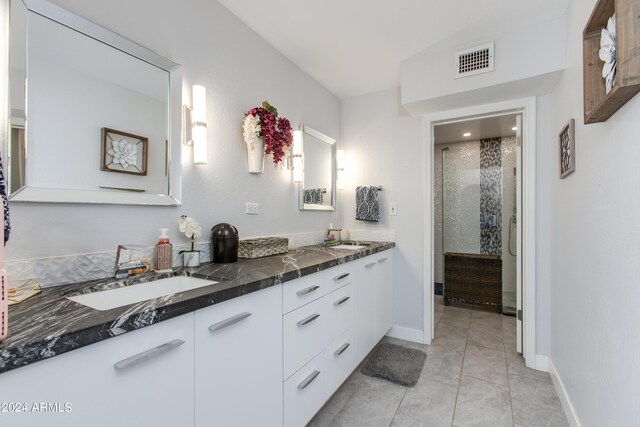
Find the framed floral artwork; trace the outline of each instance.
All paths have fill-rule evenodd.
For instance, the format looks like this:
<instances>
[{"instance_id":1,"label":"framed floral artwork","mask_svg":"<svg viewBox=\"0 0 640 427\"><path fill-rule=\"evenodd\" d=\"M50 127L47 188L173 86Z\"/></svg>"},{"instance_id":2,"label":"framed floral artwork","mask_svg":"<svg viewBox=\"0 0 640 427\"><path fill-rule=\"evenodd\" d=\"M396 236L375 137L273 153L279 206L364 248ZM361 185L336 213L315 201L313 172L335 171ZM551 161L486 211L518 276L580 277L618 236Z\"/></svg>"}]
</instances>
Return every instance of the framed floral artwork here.
<instances>
[{"instance_id":1,"label":"framed floral artwork","mask_svg":"<svg viewBox=\"0 0 640 427\"><path fill-rule=\"evenodd\" d=\"M108 128L102 128L102 141L101 170L111 172L123 173L146 176L147 174L148 148L148 138Z\"/></svg>"},{"instance_id":2,"label":"framed floral artwork","mask_svg":"<svg viewBox=\"0 0 640 427\"><path fill-rule=\"evenodd\" d=\"M568 123L563 128L559 134L560 162L560 178L563 179L575 171L575 119L570 119Z\"/></svg>"}]
</instances>

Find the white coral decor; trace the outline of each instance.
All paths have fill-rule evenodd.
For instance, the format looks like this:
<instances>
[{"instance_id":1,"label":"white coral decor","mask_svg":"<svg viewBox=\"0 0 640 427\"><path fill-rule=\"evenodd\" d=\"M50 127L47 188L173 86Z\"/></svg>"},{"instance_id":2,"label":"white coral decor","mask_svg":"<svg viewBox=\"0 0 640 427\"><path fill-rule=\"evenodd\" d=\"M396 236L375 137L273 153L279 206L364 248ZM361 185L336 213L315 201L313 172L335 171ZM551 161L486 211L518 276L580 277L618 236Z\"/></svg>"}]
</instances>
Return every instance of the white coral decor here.
<instances>
[{"instance_id":1,"label":"white coral decor","mask_svg":"<svg viewBox=\"0 0 640 427\"><path fill-rule=\"evenodd\" d=\"M113 164L120 164L122 168L126 169L130 166L137 164L137 146L131 143L124 139L119 140L121 141L114 140L111 147L106 151L111 155L113 159Z\"/></svg>"},{"instance_id":2,"label":"white coral decor","mask_svg":"<svg viewBox=\"0 0 640 427\"><path fill-rule=\"evenodd\" d=\"M258 140L259 134L261 131L260 119L259 117L248 114L245 118L243 125L243 134L244 140L249 150L256 150L256 141Z\"/></svg>"},{"instance_id":3,"label":"white coral decor","mask_svg":"<svg viewBox=\"0 0 640 427\"><path fill-rule=\"evenodd\" d=\"M606 89L606 93L610 92L615 81L616 69L616 24L615 26L616 19L614 14L608 21L607 27L601 31L599 57L604 63L602 73L602 77L605 78Z\"/></svg>"}]
</instances>

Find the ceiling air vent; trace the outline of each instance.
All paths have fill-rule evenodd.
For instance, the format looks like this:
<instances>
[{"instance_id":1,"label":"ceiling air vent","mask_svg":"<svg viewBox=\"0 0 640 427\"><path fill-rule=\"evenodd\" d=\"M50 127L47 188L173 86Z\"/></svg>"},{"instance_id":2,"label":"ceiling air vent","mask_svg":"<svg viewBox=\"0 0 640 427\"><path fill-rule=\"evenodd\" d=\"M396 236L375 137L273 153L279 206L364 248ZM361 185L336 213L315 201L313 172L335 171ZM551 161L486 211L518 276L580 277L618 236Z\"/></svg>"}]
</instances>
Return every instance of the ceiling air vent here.
<instances>
[{"instance_id":1,"label":"ceiling air vent","mask_svg":"<svg viewBox=\"0 0 640 427\"><path fill-rule=\"evenodd\" d=\"M483 73L494 71L494 43L488 43L488 44L475 47L456 52L455 55L455 78L460 78Z\"/></svg>"}]
</instances>

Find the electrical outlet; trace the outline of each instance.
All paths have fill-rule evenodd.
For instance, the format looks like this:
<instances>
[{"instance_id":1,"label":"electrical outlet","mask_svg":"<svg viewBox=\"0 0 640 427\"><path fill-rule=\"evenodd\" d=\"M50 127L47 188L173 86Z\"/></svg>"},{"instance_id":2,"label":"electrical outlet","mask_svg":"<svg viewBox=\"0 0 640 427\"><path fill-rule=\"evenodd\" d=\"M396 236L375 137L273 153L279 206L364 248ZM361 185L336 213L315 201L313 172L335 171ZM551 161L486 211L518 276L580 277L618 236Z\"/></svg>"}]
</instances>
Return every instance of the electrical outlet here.
<instances>
[{"instance_id":1,"label":"electrical outlet","mask_svg":"<svg viewBox=\"0 0 640 427\"><path fill-rule=\"evenodd\" d=\"M389 215L391 216L395 216L399 213L398 212L397 202L391 202L389 205Z\"/></svg>"},{"instance_id":2,"label":"electrical outlet","mask_svg":"<svg viewBox=\"0 0 640 427\"><path fill-rule=\"evenodd\" d=\"M246 205L246 209L245 213L247 214L254 215L258 215L259 213L259 204L257 203L247 202Z\"/></svg>"}]
</instances>

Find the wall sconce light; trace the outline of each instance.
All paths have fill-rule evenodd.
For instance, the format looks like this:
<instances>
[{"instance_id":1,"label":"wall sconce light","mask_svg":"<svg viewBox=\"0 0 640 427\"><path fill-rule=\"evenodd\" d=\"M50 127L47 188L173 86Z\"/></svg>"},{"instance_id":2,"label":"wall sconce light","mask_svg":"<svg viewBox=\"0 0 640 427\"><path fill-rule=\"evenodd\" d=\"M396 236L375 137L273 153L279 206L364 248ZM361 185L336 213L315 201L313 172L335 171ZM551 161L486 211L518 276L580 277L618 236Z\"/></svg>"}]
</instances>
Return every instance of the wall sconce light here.
<instances>
[{"instance_id":1,"label":"wall sconce light","mask_svg":"<svg viewBox=\"0 0 640 427\"><path fill-rule=\"evenodd\" d=\"M184 106L184 141L185 145L192 146L194 151L193 158L194 164L207 164L207 134L206 111L206 87L199 85L193 85L192 92L193 108L189 108L188 106Z\"/></svg>"},{"instance_id":2,"label":"wall sconce light","mask_svg":"<svg viewBox=\"0 0 640 427\"><path fill-rule=\"evenodd\" d=\"M336 168L337 172L336 187L339 190L344 190L345 186L345 155L344 150L337 150L336 155Z\"/></svg>"},{"instance_id":3,"label":"wall sconce light","mask_svg":"<svg viewBox=\"0 0 640 427\"><path fill-rule=\"evenodd\" d=\"M291 156L291 161L293 172L293 181L298 183L303 181L303 148L302 133L299 129L293 132L293 144Z\"/></svg>"}]
</instances>

